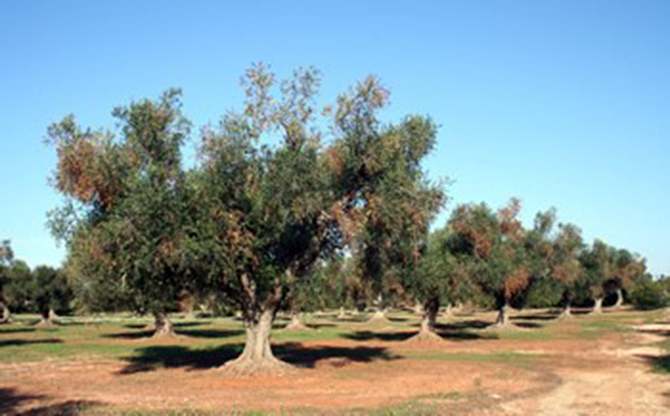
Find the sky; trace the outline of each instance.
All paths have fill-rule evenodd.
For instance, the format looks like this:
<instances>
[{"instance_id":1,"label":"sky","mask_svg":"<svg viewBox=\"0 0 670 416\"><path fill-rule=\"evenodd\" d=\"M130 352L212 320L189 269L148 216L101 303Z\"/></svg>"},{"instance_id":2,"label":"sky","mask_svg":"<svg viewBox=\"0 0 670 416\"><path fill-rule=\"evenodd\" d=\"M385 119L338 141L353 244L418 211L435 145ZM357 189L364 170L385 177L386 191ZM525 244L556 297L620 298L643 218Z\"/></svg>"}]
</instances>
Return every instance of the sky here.
<instances>
[{"instance_id":1,"label":"sky","mask_svg":"<svg viewBox=\"0 0 670 416\"><path fill-rule=\"evenodd\" d=\"M391 106L382 114L385 122L394 122L409 114L429 115L440 127L437 147L425 164L431 179L450 178L449 203L435 224L441 227L455 204L484 201L497 208L514 196L522 199L522 218L529 227L536 212L555 206L560 221L579 225L587 242L596 238L641 254L654 274L670 274L670 115L670 1L581 0L577 1L276 1L8 1L0 4L0 239L10 238L16 255L34 267L39 264L59 265L66 254L46 229L46 212L63 202L46 180L57 165L54 149L42 144L48 125L73 112L82 126L115 128L112 108L146 97L155 97L173 85L184 89L184 110L197 126L217 122L223 113L242 106L241 74L254 62L266 61L280 77L289 76L296 67L313 65L324 73L320 100L324 105L368 74L377 74L392 91Z\"/></svg>"}]
</instances>

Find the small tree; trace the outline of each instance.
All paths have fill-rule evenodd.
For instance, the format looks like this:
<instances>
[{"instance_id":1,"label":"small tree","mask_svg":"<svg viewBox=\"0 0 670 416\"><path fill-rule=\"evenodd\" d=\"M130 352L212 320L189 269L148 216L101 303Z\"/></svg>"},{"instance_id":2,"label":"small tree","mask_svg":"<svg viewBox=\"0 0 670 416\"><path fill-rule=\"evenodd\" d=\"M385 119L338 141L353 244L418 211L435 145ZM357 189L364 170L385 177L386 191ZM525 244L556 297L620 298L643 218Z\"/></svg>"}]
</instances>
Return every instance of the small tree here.
<instances>
[{"instance_id":1,"label":"small tree","mask_svg":"<svg viewBox=\"0 0 670 416\"><path fill-rule=\"evenodd\" d=\"M571 304L583 273L582 265L579 261L579 256L583 246L581 234L581 230L572 224L559 224L559 232L554 242L553 247L551 263L551 273L553 278L559 281L563 290L563 297L564 309L561 315L562 318L567 318L571 316Z\"/></svg>"},{"instance_id":2,"label":"small tree","mask_svg":"<svg viewBox=\"0 0 670 416\"><path fill-rule=\"evenodd\" d=\"M10 268L13 262L14 257L10 242L9 240L3 240L0 244L0 306L2 309L2 318L0 319L0 323L8 323L10 320L10 314L9 303L6 292L7 292L10 281Z\"/></svg>"},{"instance_id":3,"label":"small tree","mask_svg":"<svg viewBox=\"0 0 670 416\"><path fill-rule=\"evenodd\" d=\"M400 125L381 128L376 112L386 104L388 92L375 77L370 77L339 98L334 113L333 142L325 148L314 120L314 100L320 81L320 74L314 69L298 69L293 77L283 82L276 97L274 74L262 63L248 70L244 82L247 97L244 114L229 114L224 117L218 130L205 130L200 150L202 165L198 197L200 213L192 251L194 259L207 259L208 271L195 273L206 278L206 284L197 285L222 293L242 308L246 330L246 343L241 356L225 365L229 371L242 372L286 369L287 365L274 357L270 345L269 335L275 315L295 287L312 275L315 263L360 240L360 232L385 208L400 203L411 203L408 197L399 202L389 188L418 178L419 163L430 148L425 146L426 141L432 144L434 128L430 121L420 117L407 118ZM273 135L279 139L277 145L269 146L260 142Z\"/></svg>"},{"instance_id":4,"label":"small tree","mask_svg":"<svg viewBox=\"0 0 670 416\"><path fill-rule=\"evenodd\" d=\"M499 312L494 326L501 328L510 327L509 314L509 304L528 287L531 278L526 260L526 254L523 243L525 233L516 217L521 206L517 199L512 199L508 205L495 213L485 204L473 205L460 205L454 212L449 222L456 235L455 251L464 261L468 262L474 282L481 288L482 292L492 297Z\"/></svg>"},{"instance_id":5,"label":"small tree","mask_svg":"<svg viewBox=\"0 0 670 416\"><path fill-rule=\"evenodd\" d=\"M167 313L186 285L183 268L182 247L185 236L186 211L184 174L181 167L181 146L189 135L190 125L181 112L181 91L169 90L156 101L147 99L132 103L127 107L118 107L112 112L121 124L121 140L117 140L111 133L102 130L80 129L71 115L49 128L48 141L57 148L58 166L53 182L56 189L68 198L68 203L59 210L52 213L52 229L57 236L67 241L72 262L78 266L70 270L86 270L92 274L76 277L87 279L90 285L115 281L128 297L133 308L141 312L152 312L155 320L155 336L172 336L173 332ZM88 294L102 292L95 289Z\"/></svg>"},{"instance_id":6,"label":"small tree","mask_svg":"<svg viewBox=\"0 0 670 416\"><path fill-rule=\"evenodd\" d=\"M605 283L610 280L613 273L613 267L611 262L613 249L600 240L596 239L590 247L582 252L579 258L585 274L584 275L583 286L588 288L594 301L594 306L593 313L598 314L602 312L602 303L605 296Z\"/></svg>"},{"instance_id":7,"label":"small tree","mask_svg":"<svg viewBox=\"0 0 670 416\"><path fill-rule=\"evenodd\" d=\"M56 311L64 311L68 309L69 304L70 292L65 278L62 273L58 270L48 266L37 266L32 274L32 281L30 287L30 296L33 304L41 317L40 325L52 325L56 316Z\"/></svg>"}]
</instances>

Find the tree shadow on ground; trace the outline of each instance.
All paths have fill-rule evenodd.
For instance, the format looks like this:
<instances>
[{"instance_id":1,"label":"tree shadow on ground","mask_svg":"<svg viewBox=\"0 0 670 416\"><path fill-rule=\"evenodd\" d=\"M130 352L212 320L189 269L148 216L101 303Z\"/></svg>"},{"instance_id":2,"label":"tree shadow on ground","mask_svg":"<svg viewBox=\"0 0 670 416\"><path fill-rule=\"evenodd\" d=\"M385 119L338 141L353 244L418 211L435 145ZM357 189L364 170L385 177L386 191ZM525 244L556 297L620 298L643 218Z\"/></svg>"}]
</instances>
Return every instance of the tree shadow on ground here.
<instances>
[{"instance_id":1,"label":"tree shadow on ground","mask_svg":"<svg viewBox=\"0 0 670 416\"><path fill-rule=\"evenodd\" d=\"M539 313L524 315L514 316L510 318L513 321L548 321L556 319L559 315L559 313L551 312Z\"/></svg>"},{"instance_id":2,"label":"tree shadow on ground","mask_svg":"<svg viewBox=\"0 0 670 416\"><path fill-rule=\"evenodd\" d=\"M33 408L24 412L16 413L16 416L77 416L94 407L101 405L102 403L94 401L82 400L70 400L65 402L39 407Z\"/></svg>"},{"instance_id":3,"label":"tree shadow on ground","mask_svg":"<svg viewBox=\"0 0 670 416\"><path fill-rule=\"evenodd\" d=\"M357 331L351 334L344 334L343 337L356 341L361 341L361 342L374 340L390 342L395 342L405 341L417 335L417 331L378 332L367 331ZM442 330L436 324L436 333L445 340L460 341L494 339L498 337L494 334L475 333L463 330Z\"/></svg>"},{"instance_id":4,"label":"tree shadow on ground","mask_svg":"<svg viewBox=\"0 0 670 416\"><path fill-rule=\"evenodd\" d=\"M64 342L58 338L48 338L50 339L28 340L18 339L0 340L0 347L20 346L36 344L54 344Z\"/></svg>"},{"instance_id":5,"label":"tree shadow on ground","mask_svg":"<svg viewBox=\"0 0 670 416\"><path fill-rule=\"evenodd\" d=\"M404 322L409 321L409 318L397 317L387 317L388 320L392 322Z\"/></svg>"},{"instance_id":6,"label":"tree shadow on ground","mask_svg":"<svg viewBox=\"0 0 670 416\"><path fill-rule=\"evenodd\" d=\"M0 335L7 334L20 333L35 332L35 328L31 327L18 328L14 327L0 327Z\"/></svg>"},{"instance_id":7,"label":"tree shadow on ground","mask_svg":"<svg viewBox=\"0 0 670 416\"><path fill-rule=\"evenodd\" d=\"M661 355L661 356L643 354L639 354L635 356L645 360L652 368L654 370L660 373L670 374L670 354Z\"/></svg>"},{"instance_id":8,"label":"tree shadow on ground","mask_svg":"<svg viewBox=\"0 0 670 416\"><path fill-rule=\"evenodd\" d=\"M545 326L535 322L513 322L513 325L521 328L532 329L538 329L544 327L542 326Z\"/></svg>"},{"instance_id":9,"label":"tree shadow on ground","mask_svg":"<svg viewBox=\"0 0 670 416\"><path fill-rule=\"evenodd\" d=\"M243 334L244 330L228 330L206 329L180 329L177 331L177 335L196 338L227 338ZM102 337L117 339L134 339L151 338L154 333L154 329L146 330L106 334Z\"/></svg>"},{"instance_id":10,"label":"tree shadow on ground","mask_svg":"<svg viewBox=\"0 0 670 416\"><path fill-rule=\"evenodd\" d=\"M17 414L17 408L22 404L29 401L43 398L45 396L39 395L28 395L19 393L15 388L0 388L0 414Z\"/></svg>"},{"instance_id":11,"label":"tree shadow on ground","mask_svg":"<svg viewBox=\"0 0 670 416\"><path fill-rule=\"evenodd\" d=\"M138 355L124 358L127 364L118 374L132 374L140 372L154 371L161 368L185 368L189 370L205 370L219 367L240 355L243 349L243 344L230 344L204 349L193 349L182 346L154 346L138 349ZM403 357L390 354L386 348L376 347L352 347L326 346L304 347L299 343L285 343L273 347L274 354L280 359L301 368L314 368L317 362L324 360L337 360L333 365L342 366L352 362L371 362L377 360L395 360Z\"/></svg>"},{"instance_id":12,"label":"tree shadow on ground","mask_svg":"<svg viewBox=\"0 0 670 416\"><path fill-rule=\"evenodd\" d=\"M392 341L403 341L408 339L417 333L415 331L389 332L358 331L352 333L343 334L342 337L356 341L366 341L375 340L391 342Z\"/></svg>"},{"instance_id":13,"label":"tree shadow on ground","mask_svg":"<svg viewBox=\"0 0 670 416\"><path fill-rule=\"evenodd\" d=\"M244 334L244 330L229 330L207 329L184 329L179 331L179 334L189 337L200 338L227 338L242 335Z\"/></svg>"},{"instance_id":14,"label":"tree shadow on ground","mask_svg":"<svg viewBox=\"0 0 670 416\"><path fill-rule=\"evenodd\" d=\"M308 323L306 324L305 324L308 328L315 329L317 330L321 328L330 328L338 326L334 324L324 323Z\"/></svg>"},{"instance_id":15,"label":"tree shadow on ground","mask_svg":"<svg viewBox=\"0 0 670 416\"><path fill-rule=\"evenodd\" d=\"M482 320L468 320L464 321L441 323L436 323L435 326L436 329L442 331L459 331L471 329L483 329L491 325L491 322ZM419 324L414 325L419 327Z\"/></svg>"}]
</instances>

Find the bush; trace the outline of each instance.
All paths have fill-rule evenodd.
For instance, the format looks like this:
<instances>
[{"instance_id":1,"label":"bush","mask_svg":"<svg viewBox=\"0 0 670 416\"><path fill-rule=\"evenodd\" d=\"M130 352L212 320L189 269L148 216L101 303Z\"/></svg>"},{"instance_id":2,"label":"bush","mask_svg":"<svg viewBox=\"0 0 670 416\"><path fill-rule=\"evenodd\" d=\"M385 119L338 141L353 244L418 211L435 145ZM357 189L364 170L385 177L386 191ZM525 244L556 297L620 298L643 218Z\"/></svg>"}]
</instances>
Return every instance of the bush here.
<instances>
[{"instance_id":1,"label":"bush","mask_svg":"<svg viewBox=\"0 0 670 416\"><path fill-rule=\"evenodd\" d=\"M649 279L645 279L635 284L629 294L630 300L634 307L641 310L650 310L662 308L667 306L669 301L668 296L661 282L654 281Z\"/></svg>"}]
</instances>

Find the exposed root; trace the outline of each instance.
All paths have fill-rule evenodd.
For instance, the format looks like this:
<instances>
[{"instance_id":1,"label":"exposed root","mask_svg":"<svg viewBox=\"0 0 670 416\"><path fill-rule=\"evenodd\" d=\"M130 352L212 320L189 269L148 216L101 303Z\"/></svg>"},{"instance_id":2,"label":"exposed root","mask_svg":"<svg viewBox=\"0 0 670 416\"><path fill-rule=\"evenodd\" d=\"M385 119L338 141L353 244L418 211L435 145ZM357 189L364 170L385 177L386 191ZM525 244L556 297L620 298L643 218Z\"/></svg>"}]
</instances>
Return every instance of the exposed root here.
<instances>
[{"instance_id":1,"label":"exposed root","mask_svg":"<svg viewBox=\"0 0 670 416\"><path fill-rule=\"evenodd\" d=\"M43 320L45 319L41 320L35 324L36 326L45 327L49 327L59 325L57 322L50 320Z\"/></svg>"},{"instance_id":2,"label":"exposed root","mask_svg":"<svg viewBox=\"0 0 670 416\"><path fill-rule=\"evenodd\" d=\"M443 341L442 337L441 337L436 333L432 331L422 331L417 334L406 340L406 342L439 342Z\"/></svg>"},{"instance_id":3,"label":"exposed root","mask_svg":"<svg viewBox=\"0 0 670 416\"><path fill-rule=\"evenodd\" d=\"M384 312L380 311L376 311L368 320L367 322L370 323L390 323Z\"/></svg>"},{"instance_id":4,"label":"exposed root","mask_svg":"<svg viewBox=\"0 0 670 416\"><path fill-rule=\"evenodd\" d=\"M572 315L572 313L568 311L564 311L560 313L560 314L557 318L557 320L567 320L574 319L574 315Z\"/></svg>"},{"instance_id":5,"label":"exposed root","mask_svg":"<svg viewBox=\"0 0 670 416\"><path fill-rule=\"evenodd\" d=\"M265 374L269 373L276 374L283 374L297 371L296 367L278 359L273 356L254 359L252 359L244 355L226 363L217 369L226 375L237 376L246 376L260 373Z\"/></svg>"},{"instance_id":6,"label":"exposed root","mask_svg":"<svg viewBox=\"0 0 670 416\"><path fill-rule=\"evenodd\" d=\"M168 339L181 338L185 336L183 336L178 334L172 330L171 329L167 330L166 329L162 329L162 330L155 331L151 337L153 339Z\"/></svg>"},{"instance_id":7,"label":"exposed root","mask_svg":"<svg viewBox=\"0 0 670 416\"><path fill-rule=\"evenodd\" d=\"M302 331L307 330L311 330L311 328L310 328L303 324L303 323L297 316L293 316L290 322L286 325L285 329L288 330L298 330Z\"/></svg>"},{"instance_id":8,"label":"exposed root","mask_svg":"<svg viewBox=\"0 0 670 416\"><path fill-rule=\"evenodd\" d=\"M509 322L507 323L503 323L497 322L487 327L484 331L495 332L524 332L529 329L521 327Z\"/></svg>"}]
</instances>

